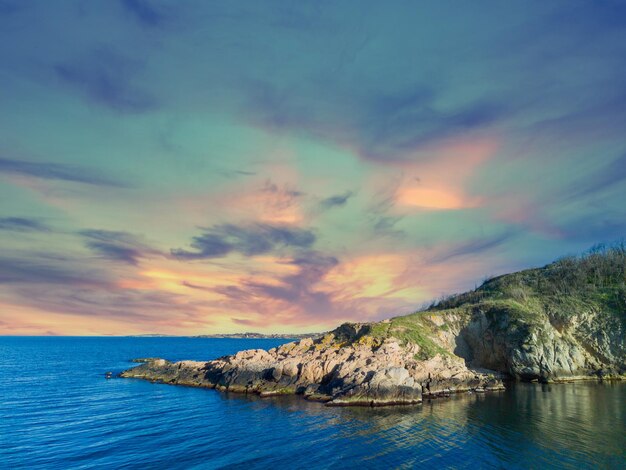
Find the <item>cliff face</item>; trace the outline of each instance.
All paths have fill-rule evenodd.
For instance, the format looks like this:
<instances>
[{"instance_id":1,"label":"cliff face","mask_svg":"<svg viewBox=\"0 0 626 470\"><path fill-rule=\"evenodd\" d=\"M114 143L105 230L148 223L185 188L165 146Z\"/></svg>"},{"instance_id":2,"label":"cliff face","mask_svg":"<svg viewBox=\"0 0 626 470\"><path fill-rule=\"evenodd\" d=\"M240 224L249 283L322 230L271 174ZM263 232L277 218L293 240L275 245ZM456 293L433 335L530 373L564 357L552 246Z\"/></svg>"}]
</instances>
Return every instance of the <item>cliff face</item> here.
<instances>
[{"instance_id":1,"label":"cliff face","mask_svg":"<svg viewBox=\"0 0 626 470\"><path fill-rule=\"evenodd\" d=\"M552 312L524 310L527 305L510 301L492 301L466 306L462 309L436 311L424 316L422 321L442 325L434 328L433 340L465 361L468 366L484 368L500 372L519 380L557 381L579 378L618 378L626 372L626 358L624 321L619 318L590 306L571 311L566 315L559 315Z\"/></svg>"},{"instance_id":2,"label":"cliff face","mask_svg":"<svg viewBox=\"0 0 626 470\"><path fill-rule=\"evenodd\" d=\"M501 371L517 379L545 381L592 377L619 378L626 372L626 250L622 246L595 251L579 258L565 258L543 268L523 271L490 280L474 291L452 297L431 308L428 313L441 316L444 323L455 328L454 353L463 358L470 364Z\"/></svg>"},{"instance_id":3,"label":"cliff face","mask_svg":"<svg viewBox=\"0 0 626 470\"><path fill-rule=\"evenodd\" d=\"M625 280L626 252L621 248L557 262L544 268L524 271L490 280L474 291L449 298L425 311L376 323L346 324L316 340L308 338L267 351L257 350L245 351L209 362L185 361L173 364L163 360L151 360L140 366L122 373L122 377L134 377L171 383L266 395L299 394L335 405L376 405L420 402L423 396L435 396L464 391L490 391L502 389L502 379L553 381L593 378L623 379L626 372L626 284Z\"/></svg>"}]
</instances>

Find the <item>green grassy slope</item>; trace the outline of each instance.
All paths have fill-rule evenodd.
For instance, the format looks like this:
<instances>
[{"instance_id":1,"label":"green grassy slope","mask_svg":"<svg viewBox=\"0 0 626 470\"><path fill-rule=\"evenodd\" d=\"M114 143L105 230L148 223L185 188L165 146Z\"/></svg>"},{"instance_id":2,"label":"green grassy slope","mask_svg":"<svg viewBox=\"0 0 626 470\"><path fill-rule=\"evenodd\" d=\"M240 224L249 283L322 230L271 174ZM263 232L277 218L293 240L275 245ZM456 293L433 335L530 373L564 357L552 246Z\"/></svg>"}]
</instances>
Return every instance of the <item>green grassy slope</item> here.
<instances>
[{"instance_id":1,"label":"green grassy slope","mask_svg":"<svg viewBox=\"0 0 626 470\"><path fill-rule=\"evenodd\" d=\"M623 244L611 246L598 246L580 256L563 258L542 268L530 269L490 279L473 291L451 296L440 301L425 310L381 322L364 325L351 340L376 346L392 336L404 344L411 343L420 346L420 359L426 359L438 353L444 354L448 353L436 338L438 332L455 327L448 322L450 318L461 323L468 323L473 315L479 310L490 323L492 329L506 331L507 338L527 337L530 330L536 335L542 335L546 319L557 329L575 315L592 311L598 319L597 331L591 331L593 335L601 334L602 325L626 324L626 249ZM438 316L447 321L432 321Z\"/></svg>"}]
</instances>

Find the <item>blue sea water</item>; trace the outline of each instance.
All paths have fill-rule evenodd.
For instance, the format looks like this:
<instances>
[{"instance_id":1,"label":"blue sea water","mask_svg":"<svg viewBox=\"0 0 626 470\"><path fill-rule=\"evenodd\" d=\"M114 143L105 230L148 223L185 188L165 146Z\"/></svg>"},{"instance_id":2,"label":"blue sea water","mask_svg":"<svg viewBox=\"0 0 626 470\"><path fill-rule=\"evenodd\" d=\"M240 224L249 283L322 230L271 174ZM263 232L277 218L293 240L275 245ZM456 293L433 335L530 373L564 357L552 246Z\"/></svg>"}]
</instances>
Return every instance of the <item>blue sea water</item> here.
<instances>
[{"instance_id":1,"label":"blue sea water","mask_svg":"<svg viewBox=\"0 0 626 470\"><path fill-rule=\"evenodd\" d=\"M157 356L172 360L213 358L248 348L271 348L285 341L277 340L175 338L49 337L0 337L0 468L169 468L419 468L626 468L626 385L618 384L519 385L497 394L469 395L430 401L417 406L389 408L332 408L293 397L260 398L128 379L103 379L106 371L117 373L133 365L128 360L135 357Z\"/></svg>"}]
</instances>

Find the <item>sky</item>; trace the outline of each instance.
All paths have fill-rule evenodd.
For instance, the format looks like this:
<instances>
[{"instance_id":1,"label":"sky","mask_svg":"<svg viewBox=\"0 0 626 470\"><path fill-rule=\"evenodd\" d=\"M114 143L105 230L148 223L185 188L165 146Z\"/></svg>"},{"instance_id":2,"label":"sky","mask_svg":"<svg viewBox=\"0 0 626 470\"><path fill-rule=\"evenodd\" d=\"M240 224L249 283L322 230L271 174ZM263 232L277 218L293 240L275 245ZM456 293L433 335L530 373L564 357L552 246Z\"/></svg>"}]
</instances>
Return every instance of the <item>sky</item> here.
<instances>
[{"instance_id":1,"label":"sky","mask_svg":"<svg viewBox=\"0 0 626 470\"><path fill-rule=\"evenodd\" d=\"M553 259L625 237L626 225L626 3L621 1L314 1L95 1L0 0L0 335L100 335L326 331L345 321L373 321L414 311L440 296L474 288L490 276L546 264Z\"/></svg>"}]
</instances>

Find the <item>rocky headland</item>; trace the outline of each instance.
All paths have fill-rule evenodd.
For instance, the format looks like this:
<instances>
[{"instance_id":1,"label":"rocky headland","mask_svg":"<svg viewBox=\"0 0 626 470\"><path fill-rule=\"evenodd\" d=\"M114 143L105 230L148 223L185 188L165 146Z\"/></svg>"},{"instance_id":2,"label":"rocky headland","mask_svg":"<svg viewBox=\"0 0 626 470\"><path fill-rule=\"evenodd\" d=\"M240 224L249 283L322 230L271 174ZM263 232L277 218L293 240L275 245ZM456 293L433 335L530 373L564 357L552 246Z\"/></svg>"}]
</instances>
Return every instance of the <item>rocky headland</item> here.
<instances>
[{"instance_id":1,"label":"rocky headland","mask_svg":"<svg viewBox=\"0 0 626 470\"><path fill-rule=\"evenodd\" d=\"M562 259L543 268L527 270L491 279L473 291L447 298L423 311L375 323L348 323L318 338L307 338L269 350L248 350L206 362L184 361L173 363L157 358L144 359L141 365L123 372L120 376L161 382L266 396L296 394L332 405L365 405L369 406L419 403L424 398L463 392L479 393L503 390L505 380L560 382L579 380L622 380L626 378L626 251L622 245L609 248L597 248L583 256Z\"/></svg>"}]
</instances>

